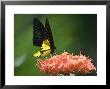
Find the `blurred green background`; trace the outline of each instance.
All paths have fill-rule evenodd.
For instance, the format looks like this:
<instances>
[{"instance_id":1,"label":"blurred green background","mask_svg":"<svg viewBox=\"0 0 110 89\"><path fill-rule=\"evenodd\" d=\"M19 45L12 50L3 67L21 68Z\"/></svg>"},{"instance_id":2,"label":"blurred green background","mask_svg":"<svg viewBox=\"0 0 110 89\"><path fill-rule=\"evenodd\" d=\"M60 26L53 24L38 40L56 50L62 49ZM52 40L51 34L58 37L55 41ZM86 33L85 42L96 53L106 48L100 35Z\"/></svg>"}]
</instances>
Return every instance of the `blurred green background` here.
<instances>
[{"instance_id":1,"label":"blurred green background","mask_svg":"<svg viewBox=\"0 0 110 89\"><path fill-rule=\"evenodd\" d=\"M78 54L79 54L81 50L81 53L93 59L93 62L96 67L97 65L97 15L95 14L15 14L14 17L14 75L17 76L38 76L47 75L42 73L41 73L36 66L36 59L31 55L39 50L39 47L33 46L33 24L33 18L39 18L42 23L45 24L46 17L48 18L52 31L54 42L57 49L56 51L58 54L63 53L64 50L71 53ZM95 75L94 73L91 75Z\"/></svg>"}]
</instances>

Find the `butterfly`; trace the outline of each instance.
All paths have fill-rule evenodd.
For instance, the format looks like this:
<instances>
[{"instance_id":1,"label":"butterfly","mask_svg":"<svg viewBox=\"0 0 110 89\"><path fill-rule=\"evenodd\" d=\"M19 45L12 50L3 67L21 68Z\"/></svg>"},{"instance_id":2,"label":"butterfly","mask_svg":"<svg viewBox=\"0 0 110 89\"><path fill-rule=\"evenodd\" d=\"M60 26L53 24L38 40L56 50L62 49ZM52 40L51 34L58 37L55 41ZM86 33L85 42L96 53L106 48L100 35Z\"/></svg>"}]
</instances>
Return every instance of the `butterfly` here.
<instances>
[{"instance_id":1,"label":"butterfly","mask_svg":"<svg viewBox=\"0 0 110 89\"><path fill-rule=\"evenodd\" d=\"M38 18L34 18L33 21L33 45L38 46L42 47L41 48L41 50L33 54L34 58L35 57L45 56L51 53L52 55L54 53L54 49L56 49L55 45L54 47L54 42L51 30L49 22L47 18L46 17L45 28L44 26L40 21Z\"/></svg>"}]
</instances>

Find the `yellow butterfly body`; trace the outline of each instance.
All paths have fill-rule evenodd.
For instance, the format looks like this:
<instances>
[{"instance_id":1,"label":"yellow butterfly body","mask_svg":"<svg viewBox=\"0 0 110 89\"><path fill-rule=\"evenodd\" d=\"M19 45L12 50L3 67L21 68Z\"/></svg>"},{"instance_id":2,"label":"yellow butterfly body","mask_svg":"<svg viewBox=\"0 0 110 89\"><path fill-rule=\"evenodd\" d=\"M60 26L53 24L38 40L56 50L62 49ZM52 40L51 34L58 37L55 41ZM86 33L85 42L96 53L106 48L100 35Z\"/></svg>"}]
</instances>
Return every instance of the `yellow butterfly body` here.
<instances>
[{"instance_id":1,"label":"yellow butterfly body","mask_svg":"<svg viewBox=\"0 0 110 89\"><path fill-rule=\"evenodd\" d=\"M44 40L41 48L42 48L41 51L49 50L50 48L50 44L48 40Z\"/></svg>"},{"instance_id":2,"label":"yellow butterfly body","mask_svg":"<svg viewBox=\"0 0 110 89\"><path fill-rule=\"evenodd\" d=\"M49 42L47 38L46 40L44 40L42 44L41 51L39 51L33 54L34 57L46 56L47 55L50 53L51 53L50 43Z\"/></svg>"}]
</instances>

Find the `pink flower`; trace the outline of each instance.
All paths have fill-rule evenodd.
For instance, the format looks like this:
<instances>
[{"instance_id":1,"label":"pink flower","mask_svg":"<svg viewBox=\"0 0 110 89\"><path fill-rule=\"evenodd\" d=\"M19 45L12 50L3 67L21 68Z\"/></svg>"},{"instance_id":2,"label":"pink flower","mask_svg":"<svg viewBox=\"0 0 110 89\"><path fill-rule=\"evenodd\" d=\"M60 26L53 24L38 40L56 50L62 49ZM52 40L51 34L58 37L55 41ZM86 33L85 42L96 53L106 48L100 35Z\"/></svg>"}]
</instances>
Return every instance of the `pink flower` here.
<instances>
[{"instance_id":1,"label":"pink flower","mask_svg":"<svg viewBox=\"0 0 110 89\"><path fill-rule=\"evenodd\" d=\"M85 74L89 73L94 70L96 70L95 66L92 64L94 63L92 63L90 58L83 55L82 54L78 55L72 55L67 52L65 52L59 55L56 55L52 57L45 60L38 60L37 62L38 68L39 68L41 72L47 73L51 75L60 75L58 74L69 75L71 73L80 73Z\"/></svg>"}]
</instances>

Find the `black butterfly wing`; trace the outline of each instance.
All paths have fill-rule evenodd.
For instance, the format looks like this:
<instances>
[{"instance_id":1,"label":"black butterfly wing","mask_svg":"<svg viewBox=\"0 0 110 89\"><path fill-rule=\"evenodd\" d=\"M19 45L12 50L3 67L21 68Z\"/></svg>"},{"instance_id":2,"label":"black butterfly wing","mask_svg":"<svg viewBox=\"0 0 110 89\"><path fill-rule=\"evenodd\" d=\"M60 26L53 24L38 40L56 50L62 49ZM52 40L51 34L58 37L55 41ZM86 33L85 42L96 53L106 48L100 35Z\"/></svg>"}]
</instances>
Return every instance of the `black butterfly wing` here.
<instances>
[{"instance_id":1,"label":"black butterfly wing","mask_svg":"<svg viewBox=\"0 0 110 89\"><path fill-rule=\"evenodd\" d=\"M38 46L40 46L41 47L44 40L45 39L47 38L47 34L45 29L43 25L38 18L34 18L33 21L33 45Z\"/></svg>"},{"instance_id":2,"label":"black butterfly wing","mask_svg":"<svg viewBox=\"0 0 110 89\"><path fill-rule=\"evenodd\" d=\"M54 42L51 30L50 25L48 19L46 19L45 26L46 33L48 34L48 39L50 43L51 51L51 53L53 53L55 48L54 43Z\"/></svg>"}]
</instances>

